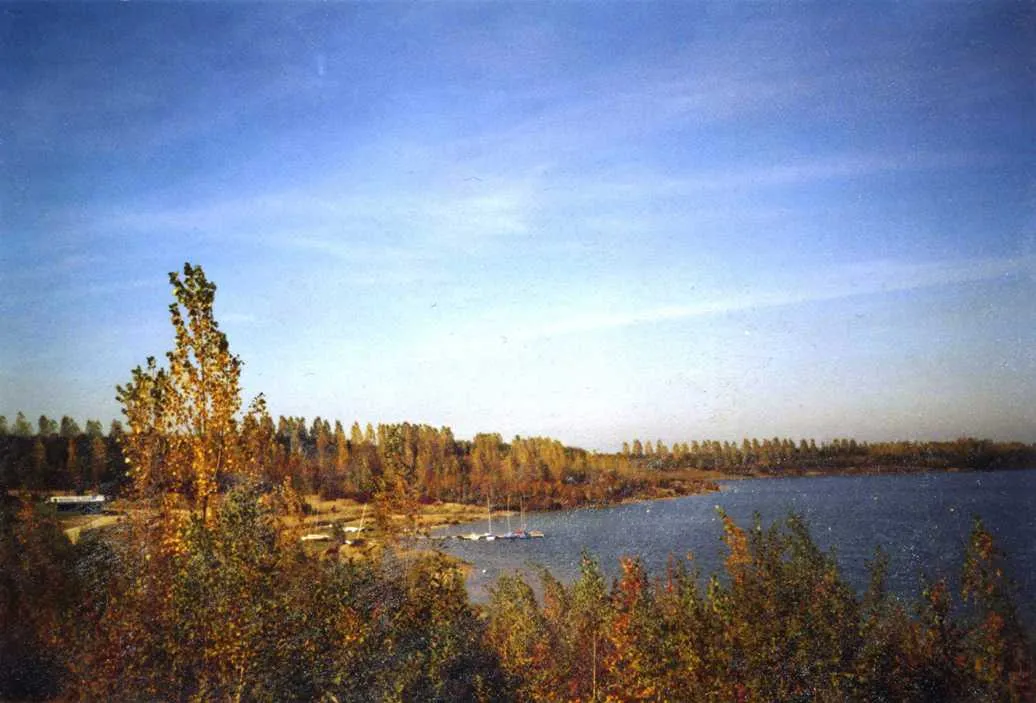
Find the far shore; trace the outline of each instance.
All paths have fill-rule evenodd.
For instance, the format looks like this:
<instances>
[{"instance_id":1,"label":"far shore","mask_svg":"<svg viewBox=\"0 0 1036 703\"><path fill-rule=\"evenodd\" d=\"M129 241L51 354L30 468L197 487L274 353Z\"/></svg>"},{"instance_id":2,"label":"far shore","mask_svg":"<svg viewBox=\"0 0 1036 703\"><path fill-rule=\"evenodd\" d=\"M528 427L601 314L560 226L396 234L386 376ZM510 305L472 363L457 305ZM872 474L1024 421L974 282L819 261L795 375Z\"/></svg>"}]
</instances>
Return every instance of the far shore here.
<instances>
[{"instance_id":1,"label":"far shore","mask_svg":"<svg viewBox=\"0 0 1036 703\"><path fill-rule=\"evenodd\" d=\"M597 509L698 495L720 491L720 482L763 479L813 478L831 476L859 476L914 475L924 473L951 473L996 470L959 466L935 467L919 465L874 465L820 469L788 466L777 469L730 473L708 469L679 469L666 472L669 485L653 485L635 495L623 496L615 500L589 501L571 505L559 504L535 508L528 512L554 512L564 510ZM346 529L373 529L373 515L371 504L345 498L330 500L307 494L304 498L308 507L305 515L282 517L284 525L298 534L323 534L330 538L340 537ZM413 529L425 534L452 526L484 522L489 514L486 505L437 501L419 505L416 514L410 517L400 513L391 514L390 520L400 528ZM61 518L65 533L74 544L85 531L105 528L118 524L133 507L118 499L111 508L100 515L68 515ZM493 507L492 516L503 520L520 515L518 510ZM1017 470L1014 466L1003 470Z\"/></svg>"}]
</instances>

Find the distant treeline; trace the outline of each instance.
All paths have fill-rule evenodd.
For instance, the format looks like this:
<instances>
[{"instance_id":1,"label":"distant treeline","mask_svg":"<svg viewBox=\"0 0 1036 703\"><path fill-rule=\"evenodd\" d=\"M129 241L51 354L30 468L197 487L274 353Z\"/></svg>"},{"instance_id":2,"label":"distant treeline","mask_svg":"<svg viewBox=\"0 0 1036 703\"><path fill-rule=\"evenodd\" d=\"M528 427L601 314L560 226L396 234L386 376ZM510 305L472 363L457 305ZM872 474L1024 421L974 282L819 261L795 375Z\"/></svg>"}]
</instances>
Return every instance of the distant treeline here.
<instances>
[{"instance_id":1,"label":"distant treeline","mask_svg":"<svg viewBox=\"0 0 1036 703\"><path fill-rule=\"evenodd\" d=\"M684 494L703 490L704 484L686 478L682 470L711 470L733 475L756 474L793 475L808 472L830 473L962 469L983 470L1036 467L1036 445L965 438L943 442L859 442L848 438L819 443L812 439L745 439L740 442L705 440L667 444L660 440L625 442L617 454L590 452L547 437L514 438L508 443L497 433L480 433L470 440L457 439L450 428L408 423L352 425L347 432L341 421L280 416L276 421L265 412L248 414L241 423L234 468L280 486L287 478L297 490L327 498L351 497L363 500L397 485L417 499L516 506L520 500L532 510L616 502L626 498ZM42 415L32 424L19 411L13 423L0 415L0 487L39 491L90 491L116 495L128 479L122 448L123 424L113 420L106 433L98 420L87 420L83 428L67 415L57 421ZM236 480L233 468L220 478L227 484Z\"/></svg>"},{"instance_id":2,"label":"distant treeline","mask_svg":"<svg viewBox=\"0 0 1036 703\"><path fill-rule=\"evenodd\" d=\"M10 426L6 417L0 415L0 488L17 488L33 491L61 490L66 491L115 493L125 478L125 464L119 442L123 429L118 421L112 422L106 435L101 423L95 420L88 420L83 428L72 418L65 416L59 422L42 415L32 425L20 411Z\"/></svg>"},{"instance_id":3,"label":"distant treeline","mask_svg":"<svg viewBox=\"0 0 1036 703\"><path fill-rule=\"evenodd\" d=\"M770 439L745 438L739 444L731 441L701 440L678 442L668 447L662 440L642 442L638 439L623 443L621 454L636 466L658 469L692 468L714 470L730 473L779 473L879 471L968 469L981 470L1036 467L1036 445L1013 442L995 442L986 439L962 438L951 441L931 442L902 441L869 443L848 439L835 439L819 444L813 439L774 438Z\"/></svg>"},{"instance_id":4,"label":"distant treeline","mask_svg":"<svg viewBox=\"0 0 1036 703\"><path fill-rule=\"evenodd\" d=\"M483 504L490 500L497 507L548 509L614 502L631 497L687 494L704 490L707 484L664 472L638 470L628 457L568 447L553 438L515 438L508 444L496 433L477 434L472 440L457 440L450 429L407 423L361 425L355 421L347 433L341 421L281 416L276 422L265 411L245 415L229 468L220 478L224 488L235 482L238 474L261 478L272 485L282 485L286 479L300 492L319 494L323 498L350 497L365 501L375 494L399 492L424 502L440 500ZM20 412L12 426L0 416L0 485L27 490L96 491L113 494L129 481L122 449L123 425L115 420L105 436L98 421L89 420L84 431L67 415L59 423L42 415L34 427Z\"/></svg>"}]
</instances>

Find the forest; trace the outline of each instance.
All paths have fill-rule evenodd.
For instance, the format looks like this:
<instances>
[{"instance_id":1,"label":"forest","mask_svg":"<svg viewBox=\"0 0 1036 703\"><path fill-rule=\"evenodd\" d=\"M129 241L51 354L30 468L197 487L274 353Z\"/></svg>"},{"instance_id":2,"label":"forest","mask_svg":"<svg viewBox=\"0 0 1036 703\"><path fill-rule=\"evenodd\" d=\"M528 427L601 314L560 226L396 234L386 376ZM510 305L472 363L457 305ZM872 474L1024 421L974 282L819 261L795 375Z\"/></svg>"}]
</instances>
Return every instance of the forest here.
<instances>
[{"instance_id":1,"label":"forest","mask_svg":"<svg viewBox=\"0 0 1036 703\"><path fill-rule=\"evenodd\" d=\"M674 443L670 448L662 440L642 442L638 439L624 443L620 455L633 465L659 470L690 468L719 471L731 475L771 476L813 474L870 473L952 470L1000 470L1032 467L1036 461L1036 445L1014 442L1003 442L965 437L949 441L903 441L861 442L848 438L838 438L818 444L815 439L772 438L744 438L741 442L708 440Z\"/></svg>"},{"instance_id":2,"label":"forest","mask_svg":"<svg viewBox=\"0 0 1036 703\"><path fill-rule=\"evenodd\" d=\"M408 423L352 425L347 433L341 421L280 416L275 423L260 397L240 426L239 465L254 464L255 474L273 485L289 480L299 493L319 495L323 499L352 498L365 503L384 483L387 471L396 473L420 502L447 501L482 505L521 497L531 509L544 510L613 503L629 499L684 495L714 488L713 480L727 477L1028 468L1036 464L1036 445L968 438L939 442L858 442L853 439L836 439L826 442L785 438L743 439L740 443L704 439L667 445L661 440L624 442L620 452L600 453L563 445L558 439L515 437L508 443L497 433L481 433L468 440L456 438L450 428ZM0 415L0 487L22 491L97 493L114 496L130 485L122 448L123 424L112 420L106 434L100 421L87 419L84 430L66 414L59 422L44 415L31 424L20 411L12 423ZM235 479L231 468L219 477L225 482Z\"/></svg>"},{"instance_id":3,"label":"forest","mask_svg":"<svg viewBox=\"0 0 1036 703\"><path fill-rule=\"evenodd\" d=\"M566 447L552 439L517 439L506 445L497 434L456 441L449 430L404 424L345 428L339 423L270 418L261 395L243 409L239 364L212 313L215 289L199 266L169 275L176 299L169 307L175 343L162 366L152 357L116 389L125 418L103 435L98 424L41 418L34 430L22 415L3 433L3 497L0 513L0 698L16 700L265 701L947 701L1023 701L1033 696L1031 642L1018 618L1000 552L981 522L976 520L958 580L934 580L909 604L887 592L883 554L874 554L870 587L860 595L844 581L832 557L815 547L806 524L794 515L781 524L740 526L723 515L728 556L721 574L701 575L690 561L673 559L664 574L649 574L634 555L623 561L621 577L608 584L592 555L583 555L582 577L567 585L543 570L539 593L518 575L500 579L486 605L469 603L461 565L440 553L417 550L387 523L377 543L348 558L318 559L304 551L288 520L302 509L299 492L360 496L382 512L410 512L433 500L480 501L515 493L558 506L644 495L649 489L701 490L682 477L686 468L715 468L728 444L704 443L596 454ZM118 523L69 540L56 513L36 497L52 490L118 491L126 507ZM922 459L956 468L961 457L1012 456L1013 447L969 442L915 446ZM820 459L899 456L891 447L805 444L804 453ZM803 446L749 441L740 465L769 466Z\"/></svg>"},{"instance_id":4,"label":"forest","mask_svg":"<svg viewBox=\"0 0 1036 703\"><path fill-rule=\"evenodd\" d=\"M679 471L654 471L620 455L594 453L566 446L552 438L513 438L508 444L496 433L482 433L469 440L456 439L450 429L408 423L352 425L347 434L341 422L280 416L275 424L261 398L241 425L233 467L247 467L253 476L276 486L288 480L296 491L326 499L349 498L366 503L389 482L421 503L444 501L484 505L488 501L522 500L529 509L546 510L617 502L627 499L684 495L714 488L713 482ZM34 427L19 413L12 427L0 416L0 486L31 492L88 492L116 496L130 486L122 440L124 431L121 421L113 421L106 436L96 421L87 421L85 432L67 415L58 423L42 415ZM236 481L244 474L229 465L217 478L225 485Z\"/></svg>"}]
</instances>

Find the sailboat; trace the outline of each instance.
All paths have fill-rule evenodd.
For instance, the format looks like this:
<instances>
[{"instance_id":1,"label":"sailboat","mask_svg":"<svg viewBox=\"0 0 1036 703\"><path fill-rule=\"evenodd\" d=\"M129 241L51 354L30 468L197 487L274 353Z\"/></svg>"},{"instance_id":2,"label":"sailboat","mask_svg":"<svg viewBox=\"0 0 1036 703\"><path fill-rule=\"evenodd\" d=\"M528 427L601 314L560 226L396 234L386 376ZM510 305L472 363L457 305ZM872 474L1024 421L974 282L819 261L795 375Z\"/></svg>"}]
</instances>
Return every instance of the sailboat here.
<instances>
[{"instance_id":1,"label":"sailboat","mask_svg":"<svg viewBox=\"0 0 1036 703\"><path fill-rule=\"evenodd\" d=\"M525 525L524 510L522 510L522 528L527 538L542 538L545 536L543 532L538 530L527 530Z\"/></svg>"},{"instance_id":2,"label":"sailboat","mask_svg":"<svg viewBox=\"0 0 1036 703\"><path fill-rule=\"evenodd\" d=\"M341 530L346 534L350 534L357 535L365 530L365 518L368 505L364 504L361 513L361 517L359 526L344 526ZM356 538L344 540L346 545L356 546L360 546L364 544L364 539L361 537L354 537Z\"/></svg>"},{"instance_id":3,"label":"sailboat","mask_svg":"<svg viewBox=\"0 0 1036 703\"><path fill-rule=\"evenodd\" d=\"M507 523L507 532L496 537L499 539L516 539L519 537L518 533L512 530L510 518L511 517L509 499L508 497L506 517Z\"/></svg>"},{"instance_id":4,"label":"sailboat","mask_svg":"<svg viewBox=\"0 0 1036 703\"><path fill-rule=\"evenodd\" d=\"M488 531L479 536L479 539L487 541L492 541L496 539L496 535L492 531L492 518L491 503L489 498L487 498L488 524Z\"/></svg>"},{"instance_id":5,"label":"sailboat","mask_svg":"<svg viewBox=\"0 0 1036 703\"><path fill-rule=\"evenodd\" d=\"M537 530L528 530L526 524L524 509L524 503L520 500L520 518L521 527L514 531L510 531L503 537L510 539L519 539L544 538L544 532Z\"/></svg>"}]
</instances>

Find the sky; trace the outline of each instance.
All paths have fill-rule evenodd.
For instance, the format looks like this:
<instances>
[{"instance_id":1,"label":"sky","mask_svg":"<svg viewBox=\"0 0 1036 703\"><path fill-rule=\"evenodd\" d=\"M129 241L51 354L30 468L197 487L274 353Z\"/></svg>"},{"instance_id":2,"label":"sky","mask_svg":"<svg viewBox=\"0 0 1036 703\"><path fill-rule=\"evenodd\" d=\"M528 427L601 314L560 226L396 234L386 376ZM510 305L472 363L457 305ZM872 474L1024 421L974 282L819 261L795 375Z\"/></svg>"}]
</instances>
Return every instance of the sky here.
<instances>
[{"instance_id":1,"label":"sky","mask_svg":"<svg viewBox=\"0 0 1036 703\"><path fill-rule=\"evenodd\" d=\"M503 3L3 4L0 19L0 414L110 419L120 416L114 388L139 364L172 348L168 272L199 263L218 286L216 314L243 368L244 400L262 391L273 414L451 426L459 438L490 430L508 437L547 435L590 450L615 451L623 440L767 437L947 440L964 435L1036 442L1036 6L1029 2L636 3Z\"/></svg>"}]
</instances>

